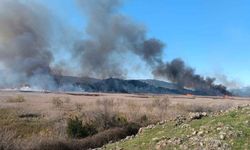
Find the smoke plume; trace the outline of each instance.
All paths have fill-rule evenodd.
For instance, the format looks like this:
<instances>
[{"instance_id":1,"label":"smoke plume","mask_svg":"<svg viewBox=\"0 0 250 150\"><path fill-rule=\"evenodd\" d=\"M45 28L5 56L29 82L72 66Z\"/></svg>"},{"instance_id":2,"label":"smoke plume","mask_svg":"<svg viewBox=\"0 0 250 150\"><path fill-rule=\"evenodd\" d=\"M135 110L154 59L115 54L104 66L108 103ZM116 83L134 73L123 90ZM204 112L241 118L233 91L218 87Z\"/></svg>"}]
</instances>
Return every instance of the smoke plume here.
<instances>
[{"instance_id":1,"label":"smoke plume","mask_svg":"<svg viewBox=\"0 0 250 150\"><path fill-rule=\"evenodd\" d=\"M0 58L2 66L4 68L4 72L9 74L4 76L6 77L10 75L17 80L14 82L22 82L30 78L34 79L36 75L39 75L39 78L44 75L46 76L51 72L50 64L53 60L52 53L49 51L52 31L52 27L51 18L49 14L47 9L31 1L27 3L23 1L15 0L1 0L0 3Z\"/></svg>"},{"instance_id":2,"label":"smoke plume","mask_svg":"<svg viewBox=\"0 0 250 150\"><path fill-rule=\"evenodd\" d=\"M76 0L77 3L87 21L87 25L85 30L85 34L72 39L65 34L64 41L72 40L73 46L66 45L64 49L72 48L69 52L73 57L72 61L79 63L79 68L84 76L100 78L117 77L126 77L126 72L124 68L126 61L133 61L133 57L125 60L121 60L122 56L126 56L128 53L138 57L145 62L147 66L152 69L153 75L157 78L163 78L171 81L175 83L181 88L185 87L203 90L209 90L220 91L222 94L227 89L223 86L214 84L215 79L211 78L205 78L195 73L194 69L188 67L181 59L176 59L166 64L162 59L164 44L159 40L155 38L148 38L146 30L144 26L135 22L130 18L120 13L119 9L122 3L120 0ZM51 65L58 66L54 64L55 51L52 52L52 47L56 47L55 35L57 28L55 19L48 9L32 1L14 0L0 0L0 77L2 80L0 86L12 85L14 86L25 83L46 89L55 89L56 85L54 77L55 72L61 72L60 68L51 68ZM68 29L68 31L74 31L74 29ZM61 35L56 35L57 39Z\"/></svg>"},{"instance_id":3,"label":"smoke plume","mask_svg":"<svg viewBox=\"0 0 250 150\"><path fill-rule=\"evenodd\" d=\"M129 18L119 13L118 10L122 2L118 0L78 0L78 3L87 19L86 36L87 38L83 40L77 42L75 48L75 55L79 57L84 74L101 78L114 77L120 77L124 76L127 72L124 72L123 65L127 62L121 62L119 56L120 55L125 55L129 52L134 54L138 56L148 64L148 65L152 66L160 61L163 49L163 43L156 39L151 39L147 38L145 28L141 25L134 22Z\"/></svg>"},{"instance_id":4,"label":"smoke plume","mask_svg":"<svg viewBox=\"0 0 250 150\"><path fill-rule=\"evenodd\" d=\"M216 94L225 94L230 95L230 94L223 85L217 85L213 82L217 79L208 77L206 78L200 75L196 74L194 69L186 65L184 61L180 59L174 59L173 61L166 63L162 63L157 66L153 71L154 76L160 78L166 79L171 81L179 86L179 88L192 88L196 90L206 91L209 93Z\"/></svg>"}]
</instances>

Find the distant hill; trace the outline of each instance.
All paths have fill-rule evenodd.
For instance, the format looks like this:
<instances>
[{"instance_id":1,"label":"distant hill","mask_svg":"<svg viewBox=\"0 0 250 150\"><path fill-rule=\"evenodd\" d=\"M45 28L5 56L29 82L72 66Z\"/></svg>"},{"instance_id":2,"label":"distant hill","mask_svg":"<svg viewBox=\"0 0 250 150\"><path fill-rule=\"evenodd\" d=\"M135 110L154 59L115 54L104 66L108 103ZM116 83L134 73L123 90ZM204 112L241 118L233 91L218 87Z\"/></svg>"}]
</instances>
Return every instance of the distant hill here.
<instances>
[{"instance_id":1,"label":"distant hill","mask_svg":"<svg viewBox=\"0 0 250 150\"><path fill-rule=\"evenodd\" d=\"M231 91L233 95L245 97L250 97L250 87L242 87L244 88L234 89L229 90Z\"/></svg>"},{"instance_id":2,"label":"distant hill","mask_svg":"<svg viewBox=\"0 0 250 150\"><path fill-rule=\"evenodd\" d=\"M222 95L221 93L208 91L196 91L187 89L179 88L174 84L168 82L150 79L146 80L129 80L113 78L103 79L98 79L86 77L82 77L62 76L54 76L54 78L57 84L58 88L58 89L55 90L66 91L71 91L78 92L82 91L87 92L96 92L117 93L142 93L163 94L183 94L204 95Z\"/></svg>"},{"instance_id":3,"label":"distant hill","mask_svg":"<svg viewBox=\"0 0 250 150\"><path fill-rule=\"evenodd\" d=\"M156 87L159 87L171 89L178 89L177 85L172 83L158 80L152 79L146 79L144 80L139 80L141 81Z\"/></svg>"}]
</instances>

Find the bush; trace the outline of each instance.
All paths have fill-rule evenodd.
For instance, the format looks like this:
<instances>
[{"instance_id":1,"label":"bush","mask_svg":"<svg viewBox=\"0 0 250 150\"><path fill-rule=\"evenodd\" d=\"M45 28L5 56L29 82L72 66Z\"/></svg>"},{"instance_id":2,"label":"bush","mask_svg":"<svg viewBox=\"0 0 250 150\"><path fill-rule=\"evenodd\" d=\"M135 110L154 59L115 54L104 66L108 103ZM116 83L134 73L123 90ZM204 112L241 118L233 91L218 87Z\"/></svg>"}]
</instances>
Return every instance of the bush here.
<instances>
[{"instance_id":1,"label":"bush","mask_svg":"<svg viewBox=\"0 0 250 150\"><path fill-rule=\"evenodd\" d=\"M76 110L79 112L81 112L83 107L83 104L79 103L75 103Z\"/></svg>"},{"instance_id":2,"label":"bush","mask_svg":"<svg viewBox=\"0 0 250 150\"><path fill-rule=\"evenodd\" d=\"M114 115L111 119L110 123L109 123L111 127L125 127L123 126L127 125L128 121L127 120L124 116L119 115L115 114L117 115Z\"/></svg>"},{"instance_id":3,"label":"bush","mask_svg":"<svg viewBox=\"0 0 250 150\"><path fill-rule=\"evenodd\" d=\"M83 121L77 118L79 117L74 117L76 118L70 119L68 120L67 125L67 133L69 137L74 138L82 138L92 135L96 134L97 132L96 128L93 125L89 124L83 125L82 122Z\"/></svg>"},{"instance_id":4,"label":"bush","mask_svg":"<svg viewBox=\"0 0 250 150\"><path fill-rule=\"evenodd\" d=\"M141 126L135 123L129 123L126 127L126 133L128 136L137 134Z\"/></svg>"},{"instance_id":5,"label":"bush","mask_svg":"<svg viewBox=\"0 0 250 150\"><path fill-rule=\"evenodd\" d=\"M54 97L52 100L53 105L57 108L61 108L62 107L64 102L59 98L61 97Z\"/></svg>"},{"instance_id":6,"label":"bush","mask_svg":"<svg viewBox=\"0 0 250 150\"><path fill-rule=\"evenodd\" d=\"M79 150L92 149L96 148L101 147L105 144L109 143L110 141L115 142L125 138L127 136L132 135L134 134L126 134L129 133L136 133L131 129L135 129L132 124L131 128L114 128L103 131L96 134L92 136L87 137L83 139L65 140L47 140L43 141L31 149L38 150ZM133 131L134 132L127 132L129 131Z\"/></svg>"},{"instance_id":7,"label":"bush","mask_svg":"<svg viewBox=\"0 0 250 150\"><path fill-rule=\"evenodd\" d=\"M152 105L155 109L159 111L159 116L161 120L163 120L165 115L166 115L167 111L167 109L168 109L170 105L170 101L168 97L165 97L161 98L156 98L156 99L152 101Z\"/></svg>"},{"instance_id":8,"label":"bush","mask_svg":"<svg viewBox=\"0 0 250 150\"><path fill-rule=\"evenodd\" d=\"M51 140L43 141L39 144L34 147L33 149L38 150L80 150L97 148L103 146L103 145L108 143L111 141L117 141L126 137L127 136L126 133L125 129L121 128L112 128L114 129L109 129L102 132L96 134L92 136L87 137L83 139L77 140L67 140L69 141L63 140Z\"/></svg>"},{"instance_id":9,"label":"bush","mask_svg":"<svg viewBox=\"0 0 250 150\"><path fill-rule=\"evenodd\" d=\"M146 114L145 114L141 116L138 121L140 124L140 125L145 126L149 124L149 120Z\"/></svg>"}]
</instances>

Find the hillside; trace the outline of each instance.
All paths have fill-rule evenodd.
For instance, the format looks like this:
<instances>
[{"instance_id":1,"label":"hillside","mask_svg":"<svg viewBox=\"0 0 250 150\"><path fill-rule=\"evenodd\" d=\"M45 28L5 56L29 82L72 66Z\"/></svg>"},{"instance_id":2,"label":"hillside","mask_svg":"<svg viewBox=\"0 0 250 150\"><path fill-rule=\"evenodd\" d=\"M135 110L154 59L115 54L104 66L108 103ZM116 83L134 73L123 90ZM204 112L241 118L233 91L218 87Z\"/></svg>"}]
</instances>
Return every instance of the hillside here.
<instances>
[{"instance_id":1,"label":"hillside","mask_svg":"<svg viewBox=\"0 0 250 150\"><path fill-rule=\"evenodd\" d=\"M191 114L187 117L182 116L172 121L165 122L159 123L156 125L152 125L142 129L140 129L139 134L134 137L127 137L125 140L105 146L104 149L111 150L109 149L136 150L150 150L155 149L159 150L164 149L250 149L250 109L249 105L247 106L234 108L228 111L217 114L208 115L204 113L195 113Z\"/></svg>"},{"instance_id":2,"label":"hillside","mask_svg":"<svg viewBox=\"0 0 250 150\"><path fill-rule=\"evenodd\" d=\"M155 80L130 80L114 78L103 79L99 79L84 77L59 76L54 76L57 88L52 90L58 91L63 91L80 92L84 91L85 92L94 92L117 93L142 93L165 94L182 94L205 95L216 96L220 95L220 96L224 95L223 93L218 90L210 89L204 89L192 90L178 87L175 84L163 81Z\"/></svg>"}]
</instances>

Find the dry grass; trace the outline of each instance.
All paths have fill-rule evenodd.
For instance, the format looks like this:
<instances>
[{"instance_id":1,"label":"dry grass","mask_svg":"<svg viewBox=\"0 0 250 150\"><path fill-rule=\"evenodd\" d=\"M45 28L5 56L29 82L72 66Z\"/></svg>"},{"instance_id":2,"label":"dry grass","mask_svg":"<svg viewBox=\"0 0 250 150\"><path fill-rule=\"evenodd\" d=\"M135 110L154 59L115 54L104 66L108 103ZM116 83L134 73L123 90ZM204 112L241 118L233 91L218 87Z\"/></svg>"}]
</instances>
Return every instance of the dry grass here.
<instances>
[{"instance_id":1,"label":"dry grass","mask_svg":"<svg viewBox=\"0 0 250 150\"><path fill-rule=\"evenodd\" d=\"M189 96L153 95L144 95L114 94L96 94L76 95L56 94L22 93L21 97L19 92L16 96L12 96L17 93L0 92L0 99L0 149L15 149L15 145L24 145L24 149L32 148L43 149L80 149L80 146L93 147L97 147L111 140L118 140L128 135L126 127L131 122L144 126L158 121L171 119L180 114L184 115L190 112L213 112L227 109L233 106L250 103L249 100L238 98L230 99L207 97L200 97L196 96L195 98ZM93 123L99 132L97 135L79 140L71 140L68 142L66 130L67 126L67 118L78 116L85 123ZM60 139L55 141L54 139Z\"/></svg>"},{"instance_id":2,"label":"dry grass","mask_svg":"<svg viewBox=\"0 0 250 150\"><path fill-rule=\"evenodd\" d=\"M0 129L0 150L14 150L18 148L16 146L18 145L17 140L16 133L12 131L9 131L5 129Z\"/></svg>"},{"instance_id":3,"label":"dry grass","mask_svg":"<svg viewBox=\"0 0 250 150\"><path fill-rule=\"evenodd\" d=\"M25 98L23 96L19 95L16 97L12 97L6 100L6 102L11 103L20 103L25 102Z\"/></svg>"},{"instance_id":4,"label":"dry grass","mask_svg":"<svg viewBox=\"0 0 250 150\"><path fill-rule=\"evenodd\" d=\"M198 104L189 105L181 104L176 104L175 106L177 109L177 111L190 112L217 112L226 110L234 106L230 103L224 103L226 104L214 105L210 105L206 106Z\"/></svg>"},{"instance_id":5,"label":"dry grass","mask_svg":"<svg viewBox=\"0 0 250 150\"><path fill-rule=\"evenodd\" d=\"M55 97L52 99L52 103L55 108L62 108L64 103L63 99L62 101L60 97Z\"/></svg>"}]
</instances>

